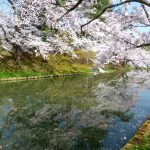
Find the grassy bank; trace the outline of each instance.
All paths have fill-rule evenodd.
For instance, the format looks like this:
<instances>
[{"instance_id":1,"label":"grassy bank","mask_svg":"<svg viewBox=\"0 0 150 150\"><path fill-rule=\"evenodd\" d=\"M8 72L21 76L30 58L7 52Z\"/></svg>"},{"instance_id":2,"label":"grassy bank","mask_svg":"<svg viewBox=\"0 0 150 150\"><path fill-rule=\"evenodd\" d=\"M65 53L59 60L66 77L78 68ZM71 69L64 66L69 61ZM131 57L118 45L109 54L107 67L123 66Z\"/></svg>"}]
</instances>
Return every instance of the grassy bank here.
<instances>
[{"instance_id":1,"label":"grassy bank","mask_svg":"<svg viewBox=\"0 0 150 150\"><path fill-rule=\"evenodd\" d=\"M52 75L57 76L70 74L74 75L79 74L91 74L95 69L94 65L92 61L93 60L94 60L96 55L94 52L90 51L86 52L81 50L76 50L75 52L78 57L73 59L71 55L72 54L50 54L47 60L45 60L40 56L36 57L32 54L31 54L24 52L21 57L20 64L18 65L15 60L15 54L11 52L8 52L4 50L0 49L0 56L4 57L0 59L0 80L8 78L33 77L47 76ZM116 66L109 64L111 65L106 65L105 68L104 73L125 73L134 69L136 69L127 65L121 65L123 64L114 65Z\"/></svg>"},{"instance_id":2,"label":"grassy bank","mask_svg":"<svg viewBox=\"0 0 150 150\"><path fill-rule=\"evenodd\" d=\"M0 72L0 78L10 78L17 77L15 78L19 77L23 77L38 76L42 76L51 75L47 72L28 72L18 71L14 72L16 71L9 72L5 71L7 72Z\"/></svg>"},{"instance_id":3,"label":"grassy bank","mask_svg":"<svg viewBox=\"0 0 150 150\"><path fill-rule=\"evenodd\" d=\"M37 57L34 56L28 53L23 53L21 59L20 64L18 65L15 60L15 56L13 53L5 51L1 51L0 54L3 58L0 59L0 79L5 78L13 78L39 76L47 76L52 75L57 76L55 75L72 74L80 74L91 73L94 66L91 60L94 59L95 55L93 52L86 52L79 50L77 50L76 53L78 57L79 58L73 59L71 55L72 54L59 54L55 55L51 54L47 60L44 60L41 56Z\"/></svg>"},{"instance_id":4,"label":"grassy bank","mask_svg":"<svg viewBox=\"0 0 150 150\"><path fill-rule=\"evenodd\" d=\"M106 65L104 70L109 73L122 72L128 72L134 70L136 70L136 68L128 65L123 65L123 66L119 64L117 65L113 65L109 64L107 65Z\"/></svg>"},{"instance_id":5,"label":"grassy bank","mask_svg":"<svg viewBox=\"0 0 150 150\"><path fill-rule=\"evenodd\" d=\"M129 142L122 150L150 150L150 117L141 127L137 133L135 135Z\"/></svg>"}]
</instances>

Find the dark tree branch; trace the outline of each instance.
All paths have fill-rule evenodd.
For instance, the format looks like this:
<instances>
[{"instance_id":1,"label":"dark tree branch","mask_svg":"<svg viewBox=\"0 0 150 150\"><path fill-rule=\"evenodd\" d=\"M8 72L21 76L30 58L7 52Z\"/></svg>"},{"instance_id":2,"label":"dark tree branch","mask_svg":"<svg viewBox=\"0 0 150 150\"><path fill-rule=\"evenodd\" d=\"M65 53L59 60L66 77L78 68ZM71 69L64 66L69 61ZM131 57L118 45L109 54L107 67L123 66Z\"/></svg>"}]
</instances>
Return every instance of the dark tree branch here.
<instances>
[{"instance_id":1,"label":"dark tree branch","mask_svg":"<svg viewBox=\"0 0 150 150\"><path fill-rule=\"evenodd\" d=\"M109 9L120 6L124 4L131 3L131 2L135 2L140 3L149 7L150 7L150 2L149 2L145 0L128 0L115 4L109 5L103 8L100 14L99 14L88 22L82 25L81 26L81 31L83 31L83 27L89 24L100 17Z\"/></svg>"},{"instance_id":2,"label":"dark tree branch","mask_svg":"<svg viewBox=\"0 0 150 150\"><path fill-rule=\"evenodd\" d=\"M106 32L106 33L111 35L115 37L120 40L121 40L126 43L130 45L135 48L139 48L146 47L150 46L150 43L143 43L139 45L137 45L131 42L124 38L120 37L115 34L113 34L113 33L103 29L101 29L101 31Z\"/></svg>"},{"instance_id":3,"label":"dark tree branch","mask_svg":"<svg viewBox=\"0 0 150 150\"><path fill-rule=\"evenodd\" d=\"M13 0L7 0L8 2L11 6L13 10L14 15L17 15L17 10L15 5L15 1ZM14 26L16 32L21 33L20 27L17 25Z\"/></svg>"},{"instance_id":4,"label":"dark tree branch","mask_svg":"<svg viewBox=\"0 0 150 150\"><path fill-rule=\"evenodd\" d=\"M103 29L101 29L102 31L107 33L108 34L112 35L112 36L116 37L116 38L121 40L128 44L134 46L132 47L136 47L138 46L134 44L124 38L120 37L115 34L113 34L113 33Z\"/></svg>"},{"instance_id":5,"label":"dark tree branch","mask_svg":"<svg viewBox=\"0 0 150 150\"><path fill-rule=\"evenodd\" d=\"M7 0L8 2L11 6L15 14L16 12L16 8L14 3L16 3L12 1L14 0Z\"/></svg>"},{"instance_id":6,"label":"dark tree branch","mask_svg":"<svg viewBox=\"0 0 150 150\"><path fill-rule=\"evenodd\" d=\"M0 28L2 29L4 36L4 38L6 41L7 42L10 44L12 44L9 39L8 40L7 34L3 26L0 24Z\"/></svg>"},{"instance_id":7,"label":"dark tree branch","mask_svg":"<svg viewBox=\"0 0 150 150\"><path fill-rule=\"evenodd\" d=\"M142 4L142 7L148 20L150 23L150 18L148 13L145 7L146 6Z\"/></svg>"},{"instance_id":8,"label":"dark tree branch","mask_svg":"<svg viewBox=\"0 0 150 150\"><path fill-rule=\"evenodd\" d=\"M77 8L82 2L84 0L78 0L78 2L65 13L56 21L58 22L60 20L66 15Z\"/></svg>"},{"instance_id":9,"label":"dark tree branch","mask_svg":"<svg viewBox=\"0 0 150 150\"><path fill-rule=\"evenodd\" d=\"M145 44L141 44L137 46L135 47L137 48L146 47L150 46L150 43L143 43Z\"/></svg>"}]
</instances>

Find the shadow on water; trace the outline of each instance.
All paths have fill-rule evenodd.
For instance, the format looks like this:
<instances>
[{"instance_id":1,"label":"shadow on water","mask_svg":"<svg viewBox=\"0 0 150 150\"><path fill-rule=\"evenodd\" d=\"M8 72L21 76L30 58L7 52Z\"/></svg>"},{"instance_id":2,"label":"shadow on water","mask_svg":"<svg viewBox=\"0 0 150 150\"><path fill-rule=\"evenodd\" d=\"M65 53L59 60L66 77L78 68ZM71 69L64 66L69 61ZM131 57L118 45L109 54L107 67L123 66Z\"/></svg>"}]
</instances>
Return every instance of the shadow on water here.
<instances>
[{"instance_id":1,"label":"shadow on water","mask_svg":"<svg viewBox=\"0 0 150 150\"><path fill-rule=\"evenodd\" d=\"M0 149L7 150L54 150L95 150L102 149L115 150L120 149L135 132L142 123L150 114L149 106L150 108L150 103L149 99L150 95L150 78L149 80L150 72L130 72L126 75L122 74L113 74L93 76L85 76L62 78L48 79L36 81L26 81L10 83L11 82L0 83Z\"/></svg>"}]
</instances>

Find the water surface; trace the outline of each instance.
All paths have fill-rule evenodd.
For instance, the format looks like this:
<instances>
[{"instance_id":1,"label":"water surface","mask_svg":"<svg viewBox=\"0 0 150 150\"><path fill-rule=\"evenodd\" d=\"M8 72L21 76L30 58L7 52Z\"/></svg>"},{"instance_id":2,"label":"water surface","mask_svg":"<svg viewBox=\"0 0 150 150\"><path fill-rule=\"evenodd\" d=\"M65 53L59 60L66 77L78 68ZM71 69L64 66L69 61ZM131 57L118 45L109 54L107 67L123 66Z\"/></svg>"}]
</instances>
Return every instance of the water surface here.
<instances>
[{"instance_id":1,"label":"water surface","mask_svg":"<svg viewBox=\"0 0 150 150\"><path fill-rule=\"evenodd\" d=\"M142 71L144 72L137 71L139 72L131 72L127 74L116 74L92 76L84 76L61 78L39 80L37 81L32 81L10 82L0 83L0 149L7 150L118 150L132 137L139 127L150 115L150 72Z\"/></svg>"}]
</instances>

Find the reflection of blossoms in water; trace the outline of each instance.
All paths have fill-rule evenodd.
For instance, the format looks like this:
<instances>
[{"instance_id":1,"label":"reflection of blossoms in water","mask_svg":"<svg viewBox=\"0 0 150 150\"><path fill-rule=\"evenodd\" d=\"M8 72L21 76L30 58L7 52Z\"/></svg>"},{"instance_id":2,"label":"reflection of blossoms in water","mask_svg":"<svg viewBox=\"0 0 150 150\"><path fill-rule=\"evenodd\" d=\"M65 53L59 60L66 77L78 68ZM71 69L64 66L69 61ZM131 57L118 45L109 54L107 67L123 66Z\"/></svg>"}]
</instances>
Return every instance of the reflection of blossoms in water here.
<instances>
[{"instance_id":1,"label":"reflection of blossoms in water","mask_svg":"<svg viewBox=\"0 0 150 150\"><path fill-rule=\"evenodd\" d=\"M59 105L47 106L47 105L40 110L37 114L38 117L36 118L35 117L30 120L33 123L35 119L40 118L41 114L45 116L45 119L48 115L50 119L55 113L55 117L52 119L56 122L60 121L59 125L58 130L65 129L65 134L68 138L70 136L76 138L80 136L82 136L82 129L90 127L95 127L100 128L104 130L107 130L112 123L114 115L118 115L119 116L117 112L125 112L131 107L134 106L138 99L138 93L139 93L138 89L133 86L133 79L131 83L131 80L129 75L127 79L124 77L116 81L111 81L107 83L101 83L97 86L93 88L93 94L95 97L96 102L96 106L90 108L90 109L83 111L78 109L74 107L71 108L70 111L66 112L66 108L64 106L63 108ZM111 113L107 119L106 118L106 113ZM63 111L63 114L62 112L57 114L57 112ZM36 123L39 124L38 120ZM47 110L46 112L44 111ZM124 115L123 113L121 114Z\"/></svg>"},{"instance_id":2,"label":"reflection of blossoms in water","mask_svg":"<svg viewBox=\"0 0 150 150\"><path fill-rule=\"evenodd\" d=\"M138 91L134 91L134 93L131 89L131 84L129 83L124 82L123 79L123 78L118 81L112 81L100 87L100 86L97 88L95 88L95 93L97 101L102 103L104 108L105 106L106 108L107 109L119 111L123 111L124 112L126 111L132 106L136 103L138 94L137 96Z\"/></svg>"},{"instance_id":3,"label":"reflection of blossoms in water","mask_svg":"<svg viewBox=\"0 0 150 150\"><path fill-rule=\"evenodd\" d=\"M0 136L0 145L5 145L10 141L12 142L8 146L18 149L24 145L26 149L30 148L37 149L67 149L83 147L88 143L94 148L97 148L106 135L109 133L109 128L113 126L114 119L117 117L121 119L121 121L129 122L134 116L133 114L129 114L128 111L131 107L135 105L138 100L139 93L140 89L147 86L149 82L149 73L144 72L140 73L136 72L132 72L118 79L109 79L102 81L100 77L87 77L85 81L77 78L74 83L73 79L68 81L60 80L58 85L56 82L48 83L47 88L44 81L40 81L40 84L35 83L31 86L32 85L24 85L19 95L12 96L13 101L10 102L6 105L12 105L11 103L13 102L13 107L17 107L7 116L7 120L1 132L3 136ZM12 132L8 140L5 140L3 137L7 137L6 130L8 133L15 123L16 130ZM31 92L30 89L34 89L36 87L43 87L41 91ZM2 106L5 106L7 100L3 102L1 98L0 99ZM62 91L63 87L67 87L67 90L63 90ZM15 143L19 143L16 147ZM61 81L63 81L61 85Z\"/></svg>"},{"instance_id":4,"label":"reflection of blossoms in water","mask_svg":"<svg viewBox=\"0 0 150 150\"><path fill-rule=\"evenodd\" d=\"M148 71L135 71L137 72L133 71L131 72L130 72L127 74L130 78L130 82L132 82L136 84L136 86L140 87L141 90L142 88L145 89L143 88L148 89L146 88L150 89L150 72Z\"/></svg>"}]
</instances>

